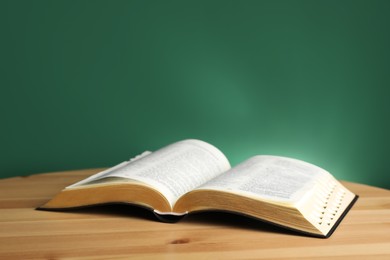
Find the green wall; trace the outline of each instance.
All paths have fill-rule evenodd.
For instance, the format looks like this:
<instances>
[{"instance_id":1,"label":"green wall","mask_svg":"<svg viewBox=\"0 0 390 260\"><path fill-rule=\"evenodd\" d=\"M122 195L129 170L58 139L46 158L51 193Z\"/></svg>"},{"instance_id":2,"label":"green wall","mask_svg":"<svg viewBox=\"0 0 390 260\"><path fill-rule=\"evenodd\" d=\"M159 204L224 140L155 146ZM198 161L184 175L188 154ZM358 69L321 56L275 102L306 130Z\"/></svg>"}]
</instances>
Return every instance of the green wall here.
<instances>
[{"instance_id":1,"label":"green wall","mask_svg":"<svg viewBox=\"0 0 390 260\"><path fill-rule=\"evenodd\" d=\"M169 143L186 138L197 138L210 142L224 151L233 165L255 154L273 154L293 157L316 164L332 172L336 178L390 188L389 166L390 100L390 1L36 1L0 1L0 104L1 178L43 172L111 166L147 149L154 150Z\"/></svg>"}]
</instances>

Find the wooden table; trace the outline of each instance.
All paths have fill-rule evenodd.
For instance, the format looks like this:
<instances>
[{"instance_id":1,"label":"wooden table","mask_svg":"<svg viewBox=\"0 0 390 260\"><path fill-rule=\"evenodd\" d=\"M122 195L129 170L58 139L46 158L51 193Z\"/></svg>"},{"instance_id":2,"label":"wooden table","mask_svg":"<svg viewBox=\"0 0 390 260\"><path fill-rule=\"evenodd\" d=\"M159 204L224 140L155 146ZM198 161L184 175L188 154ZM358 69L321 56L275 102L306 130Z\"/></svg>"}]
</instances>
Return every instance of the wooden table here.
<instances>
[{"instance_id":1,"label":"wooden table","mask_svg":"<svg viewBox=\"0 0 390 260\"><path fill-rule=\"evenodd\" d=\"M371 258L390 259L390 191L365 185L343 182L347 187L360 196L360 198L332 236L328 239L306 237L260 222L237 216L219 213L213 213L193 215L175 224L161 223L155 220L149 212L135 207L123 206L105 206L67 212L59 212L39 211L34 209L47 201L66 186L97 172L102 169L87 170L42 174L4 179L0 180L0 259L26 259L33 258L46 259L69 258L117 258L214 259L262 259L267 258L290 259L334 258L343 259L364 259Z\"/></svg>"}]
</instances>

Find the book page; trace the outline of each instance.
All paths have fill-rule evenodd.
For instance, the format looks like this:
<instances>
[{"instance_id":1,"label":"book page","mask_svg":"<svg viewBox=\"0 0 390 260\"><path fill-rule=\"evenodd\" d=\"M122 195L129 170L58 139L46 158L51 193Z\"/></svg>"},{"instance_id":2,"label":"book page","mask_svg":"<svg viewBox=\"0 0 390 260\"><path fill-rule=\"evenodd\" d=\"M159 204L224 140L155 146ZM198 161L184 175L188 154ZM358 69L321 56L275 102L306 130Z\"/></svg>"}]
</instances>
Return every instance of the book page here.
<instances>
[{"instance_id":1,"label":"book page","mask_svg":"<svg viewBox=\"0 0 390 260\"><path fill-rule=\"evenodd\" d=\"M91 176L87 182L81 183L83 184L100 179L110 177L118 177L131 179L143 182L153 187L165 195L172 206L180 196L206 182L229 169L230 169L230 164L222 152L213 146L205 142L198 140L185 140L167 146L156 151L145 155L138 159L129 162L125 162L103 172L97 174L97 177Z\"/></svg>"},{"instance_id":2,"label":"book page","mask_svg":"<svg viewBox=\"0 0 390 260\"><path fill-rule=\"evenodd\" d=\"M97 173L89 177L71 185L66 187L66 189L67 189L88 184L92 182L96 182L97 180L101 180L107 177L110 177L110 173L117 169L121 168L122 167L151 153L150 151L146 151L136 156L128 161L125 161L119 164L105 170Z\"/></svg>"},{"instance_id":3,"label":"book page","mask_svg":"<svg viewBox=\"0 0 390 260\"><path fill-rule=\"evenodd\" d=\"M274 156L255 156L242 163L223 174L199 187L198 189L213 189L239 193L246 196L259 198L281 202L295 202L302 198L303 194L307 194L310 190L315 188L317 183L321 181L325 178L331 178L330 174L321 168L305 162L289 158Z\"/></svg>"}]
</instances>

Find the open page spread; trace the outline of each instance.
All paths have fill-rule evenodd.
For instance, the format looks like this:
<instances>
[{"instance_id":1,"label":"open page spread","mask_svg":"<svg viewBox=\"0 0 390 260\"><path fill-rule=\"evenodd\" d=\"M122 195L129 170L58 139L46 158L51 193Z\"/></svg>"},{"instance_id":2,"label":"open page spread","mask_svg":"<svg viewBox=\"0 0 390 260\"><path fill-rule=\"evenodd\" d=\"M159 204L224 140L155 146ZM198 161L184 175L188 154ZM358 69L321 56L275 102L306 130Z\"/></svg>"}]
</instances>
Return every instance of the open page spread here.
<instances>
[{"instance_id":1,"label":"open page spread","mask_svg":"<svg viewBox=\"0 0 390 260\"><path fill-rule=\"evenodd\" d=\"M71 186L72 187L81 185L104 178L113 177L127 178L147 183L165 195L172 206L178 198L182 195L215 177L220 174L230 169L230 165L223 153L213 146L205 142L198 140L185 140L170 145L151 153L147 153L132 161L122 163L101 173L96 174L84 181Z\"/></svg>"},{"instance_id":2,"label":"open page spread","mask_svg":"<svg viewBox=\"0 0 390 260\"><path fill-rule=\"evenodd\" d=\"M293 159L275 156L256 156L249 159L221 175L197 188L200 189L209 189L220 190L242 194L246 196L269 200L284 203L292 203L297 201L316 187L318 183L323 181L324 178L331 178L330 174L321 168L305 162Z\"/></svg>"}]
</instances>

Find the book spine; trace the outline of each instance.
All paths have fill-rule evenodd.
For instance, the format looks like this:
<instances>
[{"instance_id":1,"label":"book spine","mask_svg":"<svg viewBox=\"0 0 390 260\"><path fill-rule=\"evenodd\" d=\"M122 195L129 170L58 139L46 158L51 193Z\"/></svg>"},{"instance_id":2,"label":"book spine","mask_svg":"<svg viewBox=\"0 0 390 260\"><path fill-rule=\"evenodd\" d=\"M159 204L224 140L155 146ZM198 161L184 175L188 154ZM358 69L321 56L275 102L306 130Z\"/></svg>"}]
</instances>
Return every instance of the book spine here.
<instances>
[{"instance_id":1,"label":"book spine","mask_svg":"<svg viewBox=\"0 0 390 260\"><path fill-rule=\"evenodd\" d=\"M179 213L169 212L162 212L155 210L153 212L157 219L163 222L170 223L175 223L179 221L189 214L188 213L188 212L177 214Z\"/></svg>"}]
</instances>

